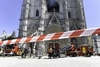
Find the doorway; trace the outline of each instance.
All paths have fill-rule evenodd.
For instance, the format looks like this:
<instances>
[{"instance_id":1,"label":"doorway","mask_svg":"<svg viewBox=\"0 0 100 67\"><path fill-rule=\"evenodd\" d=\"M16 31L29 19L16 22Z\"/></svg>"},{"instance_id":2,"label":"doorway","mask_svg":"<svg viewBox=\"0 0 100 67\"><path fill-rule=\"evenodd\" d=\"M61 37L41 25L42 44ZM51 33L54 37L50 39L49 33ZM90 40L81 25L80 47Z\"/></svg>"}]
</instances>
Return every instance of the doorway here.
<instances>
[{"instance_id":1,"label":"doorway","mask_svg":"<svg viewBox=\"0 0 100 67\"><path fill-rule=\"evenodd\" d=\"M51 48L55 48L58 52L60 48L60 44L58 43L49 43L48 48L53 47Z\"/></svg>"}]
</instances>

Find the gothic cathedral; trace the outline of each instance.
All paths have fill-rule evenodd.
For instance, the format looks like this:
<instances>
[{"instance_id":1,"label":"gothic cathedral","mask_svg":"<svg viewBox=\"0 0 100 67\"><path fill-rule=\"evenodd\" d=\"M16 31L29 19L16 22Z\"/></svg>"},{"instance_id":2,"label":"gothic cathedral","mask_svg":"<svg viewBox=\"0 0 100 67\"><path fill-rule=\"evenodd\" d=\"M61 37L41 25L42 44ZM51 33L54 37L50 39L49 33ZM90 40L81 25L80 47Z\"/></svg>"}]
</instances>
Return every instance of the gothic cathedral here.
<instances>
[{"instance_id":1,"label":"gothic cathedral","mask_svg":"<svg viewBox=\"0 0 100 67\"><path fill-rule=\"evenodd\" d=\"M61 32L69 31L73 30L86 29L86 23L84 11L83 0L23 0L22 8L21 13L19 29L19 37L37 36L39 35L52 33ZM36 45L35 48L41 47L43 47L45 51L46 51L48 47L53 46L55 48L59 49L59 48L64 46L68 44L74 43L77 47L78 46L81 44L85 44L86 42L86 38L84 37L80 38L65 39L59 40L47 41L39 43L28 43L26 44L30 44L26 46L31 46L29 47L34 48L33 46Z\"/></svg>"}]
</instances>

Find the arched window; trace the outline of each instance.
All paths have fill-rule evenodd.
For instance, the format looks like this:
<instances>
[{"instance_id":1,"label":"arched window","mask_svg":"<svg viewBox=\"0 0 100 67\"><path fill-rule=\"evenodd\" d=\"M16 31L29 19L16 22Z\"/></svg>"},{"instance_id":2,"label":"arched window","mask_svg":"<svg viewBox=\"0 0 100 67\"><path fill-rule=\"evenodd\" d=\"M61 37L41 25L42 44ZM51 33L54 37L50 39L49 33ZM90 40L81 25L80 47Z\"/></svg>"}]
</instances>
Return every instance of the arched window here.
<instances>
[{"instance_id":1,"label":"arched window","mask_svg":"<svg viewBox=\"0 0 100 67\"><path fill-rule=\"evenodd\" d=\"M55 11L55 12L59 12L59 5L57 1L55 0L47 0L47 6L48 12L52 12Z\"/></svg>"},{"instance_id":2,"label":"arched window","mask_svg":"<svg viewBox=\"0 0 100 67\"><path fill-rule=\"evenodd\" d=\"M68 11L68 18L71 18L71 13L72 12Z\"/></svg>"},{"instance_id":3,"label":"arched window","mask_svg":"<svg viewBox=\"0 0 100 67\"><path fill-rule=\"evenodd\" d=\"M36 16L39 16L39 10L36 10Z\"/></svg>"}]
</instances>

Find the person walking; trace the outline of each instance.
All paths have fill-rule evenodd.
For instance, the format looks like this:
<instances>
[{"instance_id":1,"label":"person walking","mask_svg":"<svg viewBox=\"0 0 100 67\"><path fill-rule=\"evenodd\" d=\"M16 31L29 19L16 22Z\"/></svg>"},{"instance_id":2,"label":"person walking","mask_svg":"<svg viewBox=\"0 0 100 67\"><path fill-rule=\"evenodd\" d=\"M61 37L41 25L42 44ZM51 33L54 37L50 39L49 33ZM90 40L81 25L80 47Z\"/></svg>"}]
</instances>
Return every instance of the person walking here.
<instances>
[{"instance_id":1,"label":"person walking","mask_svg":"<svg viewBox=\"0 0 100 67\"><path fill-rule=\"evenodd\" d=\"M24 58L24 55L25 51L23 47L21 50L22 55L21 53L21 57Z\"/></svg>"},{"instance_id":2,"label":"person walking","mask_svg":"<svg viewBox=\"0 0 100 67\"><path fill-rule=\"evenodd\" d=\"M33 54L33 58L35 58L36 54L35 47L32 52Z\"/></svg>"},{"instance_id":3,"label":"person walking","mask_svg":"<svg viewBox=\"0 0 100 67\"><path fill-rule=\"evenodd\" d=\"M31 56L31 48L29 46L28 53L28 58L32 57Z\"/></svg>"}]
</instances>

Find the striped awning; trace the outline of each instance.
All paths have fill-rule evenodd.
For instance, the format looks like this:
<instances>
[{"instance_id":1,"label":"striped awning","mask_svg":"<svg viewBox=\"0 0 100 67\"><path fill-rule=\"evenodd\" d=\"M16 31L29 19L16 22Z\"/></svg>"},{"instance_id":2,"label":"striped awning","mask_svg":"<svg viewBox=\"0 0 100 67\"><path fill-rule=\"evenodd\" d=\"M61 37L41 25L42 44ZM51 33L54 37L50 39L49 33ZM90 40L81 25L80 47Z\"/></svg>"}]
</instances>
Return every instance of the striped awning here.
<instances>
[{"instance_id":1,"label":"striped awning","mask_svg":"<svg viewBox=\"0 0 100 67\"><path fill-rule=\"evenodd\" d=\"M38 36L28 37L20 38L11 40L1 41L0 40L0 45L3 46L4 45L15 44L22 43L35 42L47 41L52 40L64 39L69 38L74 38L79 37L88 36L96 34L100 34L100 28L90 28L92 29L88 29L76 30L64 32L53 33L51 34L46 34Z\"/></svg>"}]
</instances>

